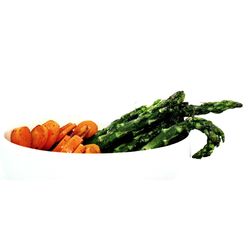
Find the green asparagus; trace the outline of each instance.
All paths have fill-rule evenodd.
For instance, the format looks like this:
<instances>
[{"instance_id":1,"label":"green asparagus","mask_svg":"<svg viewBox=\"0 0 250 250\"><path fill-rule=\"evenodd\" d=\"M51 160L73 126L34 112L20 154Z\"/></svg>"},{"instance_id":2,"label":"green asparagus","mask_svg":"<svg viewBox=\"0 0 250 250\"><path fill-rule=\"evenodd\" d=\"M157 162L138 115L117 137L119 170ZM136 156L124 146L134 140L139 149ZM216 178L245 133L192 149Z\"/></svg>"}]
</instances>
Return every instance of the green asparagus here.
<instances>
[{"instance_id":1,"label":"green asparagus","mask_svg":"<svg viewBox=\"0 0 250 250\"><path fill-rule=\"evenodd\" d=\"M133 110L114 121L107 127L97 132L95 136L86 140L86 143L94 143L98 144L103 152L128 152L138 150L143 150L165 146L181 141L188 136L191 130L197 129L204 133L207 137L207 144L199 151L193 155L193 158L200 158L208 156L213 152L214 148L219 146L220 142L224 140L224 133L211 122L204 119L195 117L196 116L210 113L220 113L226 110L242 107L241 103L229 100L225 100L218 102L207 102L200 105L194 105L184 102L185 94L183 91L178 91L165 100L159 99L149 106L142 106Z\"/></svg>"},{"instance_id":2,"label":"green asparagus","mask_svg":"<svg viewBox=\"0 0 250 250\"><path fill-rule=\"evenodd\" d=\"M163 128L161 132L157 136L144 146L140 149L145 150L152 149L160 147L169 145L171 141L185 131L188 133L193 129L197 129L204 133L207 137L207 143L202 150L199 151L191 157L196 158L200 158L210 156L215 146L218 147L221 141L225 142L224 141L224 134L222 130L216 126L210 121L201 118L193 117L195 118L190 118L178 124L172 126L168 128Z\"/></svg>"},{"instance_id":3,"label":"green asparagus","mask_svg":"<svg viewBox=\"0 0 250 250\"><path fill-rule=\"evenodd\" d=\"M126 138L131 136L131 132L142 129L148 126L152 126L160 121L164 120L168 114L170 115L178 108L178 104L183 103L185 96L183 91L177 92L166 100L150 107L149 110L145 111L136 118L129 121L121 121L120 123L116 124L115 129L108 131L108 133L101 135L97 135L92 138L87 143L93 143L97 144L101 147L102 151L110 151L110 148L114 147L114 145L120 144L119 141L126 141ZM163 108L163 102L165 106ZM157 110L156 105L158 108Z\"/></svg>"},{"instance_id":4,"label":"green asparagus","mask_svg":"<svg viewBox=\"0 0 250 250\"><path fill-rule=\"evenodd\" d=\"M183 112L183 116L188 117L198 115L202 115L210 113L216 113L218 114L223 112L229 109L239 108L243 106L242 105L241 103L229 100L222 100L224 101L214 102L207 102L200 105L189 105L185 107L184 108L182 111Z\"/></svg>"}]
</instances>

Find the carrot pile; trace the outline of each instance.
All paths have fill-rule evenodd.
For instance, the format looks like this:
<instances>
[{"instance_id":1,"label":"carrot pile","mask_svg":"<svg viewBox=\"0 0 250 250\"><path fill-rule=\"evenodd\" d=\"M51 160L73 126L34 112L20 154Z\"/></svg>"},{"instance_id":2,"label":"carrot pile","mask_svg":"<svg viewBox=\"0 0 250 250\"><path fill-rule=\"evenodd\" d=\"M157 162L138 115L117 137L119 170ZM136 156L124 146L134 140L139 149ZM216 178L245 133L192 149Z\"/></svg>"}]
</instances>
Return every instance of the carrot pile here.
<instances>
[{"instance_id":1,"label":"carrot pile","mask_svg":"<svg viewBox=\"0 0 250 250\"><path fill-rule=\"evenodd\" d=\"M98 127L94 121L88 120L82 122L77 125L74 123L68 123L61 127L55 120L49 120L44 123L36 126L31 130L26 126L19 127L12 130L11 135L11 142L22 146L31 148L35 149L51 151L55 152L74 153L100 153L100 147L95 144L88 144L84 145L84 139L90 138L97 133Z\"/></svg>"}]
</instances>

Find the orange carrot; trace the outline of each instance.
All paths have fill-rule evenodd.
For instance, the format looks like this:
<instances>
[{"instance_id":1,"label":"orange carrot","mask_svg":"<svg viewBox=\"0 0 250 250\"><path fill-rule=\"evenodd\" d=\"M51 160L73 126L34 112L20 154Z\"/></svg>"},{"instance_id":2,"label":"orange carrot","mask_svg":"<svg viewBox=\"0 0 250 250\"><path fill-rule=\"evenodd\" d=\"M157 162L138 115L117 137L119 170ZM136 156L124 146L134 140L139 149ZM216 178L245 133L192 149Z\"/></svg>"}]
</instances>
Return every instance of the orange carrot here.
<instances>
[{"instance_id":1,"label":"orange carrot","mask_svg":"<svg viewBox=\"0 0 250 250\"><path fill-rule=\"evenodd\" d=\"M12 142L19 145L26 147L31 147L32 139L31 133L29 128L25 126L17 128L15 128L11 133L11 142Z\"/></svg>"},{"instance_id":2,"label":"orange carrot","mask_svg":"<svg viewBox=\"0 0 250 250\"><path fill-rule=\"evenodd\" d=\"M35 149L42 149L46 143L48 138L48 128L43 125L38 125L31 130L32 139L32 143L31 147Z\"/></svg>"},{"instance_id":3,"label":"orange carrot","mask_svg":"<svg viewBox=\"0 0 250 250\"><path fill-rule=\"evenodd\" d=\"M60 128L60 130L59 134L57 138L57 142L59 142L63 137L64 139L64 136L70 133L76 126L77 125L73 123L69 123Z\"/></svg>"},{"instance_id":4,"label":"orange carrot","mask_svg":"<svg viewBox=\"0 0 250 250\"><path fill-rule=\"evenodd\" d=\"M85 138L89 138L96 134L98 130L98 127L96 123L90 120L85 120L87 121L84 121L80 123L79 123L77 127L81 127L79 128L86 126L87 126L87 130L88 130L84 135Z\"/></svg>"},{"instance_id":5,"label":"orange carrot","mask_svg":"<svg viewBox=\"0 0 250 250\"><path fill-rule=\"evenodd\" d=\"M87 124L88 128L88 132L86 136L84 137L89 138L96 134L98 130L98 127L96 123L90 120L84 122Z\"/></svg>"},{"instance_id":6,"label":"orange carrot","mask_svg":"<svg viewBox=\"0 0 250 250\"><path fill-rule=\"evenodd\" d=\"M77 153L100 153L101 151L99 146L95 144L91 144L85 145L82 144L84 138L88 138L94 135L98 130L97 124L90 120L86 120L82 122L77 125L73 123L68 123L60 128L59 124L53 120L47 120L44 124L35 126L32 130L25 126L13 129L11 133L11 142L22 146L34 148L34 149L49 150L56 152Z\"/></svg>"},{"instance_id":7,"label":"orange carrot","mask_svg":"<svg viewBox=\"0 0 250 250\"><path fill-rule=\"evenodd\" d=\"M63 139L61 139L61 140L52 151L55 152L61 152L61 151L64 146L71 138L69 135L65 135Z\"/></svg>"},{"instance_id":8,"label":"orange carrot","mask_svg":"<svg viewBox=\"0 0 250 250\"><path fill-rule=\"evenodd\" d=\"M54 145L56 141L60 131L60 127L58 123L52 120L50 120L46 122L43 124L46 128L47 126L48 132L48 138L46 143L43 148L44 150L48 150Z\"/></svg>"},{"instance_id":9,"label":"orange carrot","mask_svg":"<svg viewBox=\"0 0 250 250\"><path fill-rule=\"evenodd\" d=\"M77 135L83 138L84 138L87 133L88 133L88 126L84 123L82 122L78 124L73 131L73 134L71 135Z\"/></svg>"},{"instance_id":10,"label":"orange carrot","mask_svg":"<svg viewBox=\"0 0 250 250\"><path fill-rule=\"evenodd\" d=\"M65 144L62 149L61 152L70 153L74 152L75 149L81 144L83 140L80 136L76 135L75 135L69 139Z\"/></svg>"},{"instance_id":11,"label":"orange carrot","mask_svg":"<svg viewBox=\"0 0 250 250\"><path fill-rule=\"evenodd\" d=\"M99 146L95 144L89 144L85 145L86 150L85 148L85 153L100 153L101 151Z\"/></svg>"},{"instance_id":12,"label":"orange carrot","mask_svg":"<svg viewBox=\"0 0 250 250\"><path fill-rule=\"evenodd\" d=\"M79 146L72 152L75 153L84 153L85 151L85 146L83 144L79 144Z\"/></svg>"}]
</instances>

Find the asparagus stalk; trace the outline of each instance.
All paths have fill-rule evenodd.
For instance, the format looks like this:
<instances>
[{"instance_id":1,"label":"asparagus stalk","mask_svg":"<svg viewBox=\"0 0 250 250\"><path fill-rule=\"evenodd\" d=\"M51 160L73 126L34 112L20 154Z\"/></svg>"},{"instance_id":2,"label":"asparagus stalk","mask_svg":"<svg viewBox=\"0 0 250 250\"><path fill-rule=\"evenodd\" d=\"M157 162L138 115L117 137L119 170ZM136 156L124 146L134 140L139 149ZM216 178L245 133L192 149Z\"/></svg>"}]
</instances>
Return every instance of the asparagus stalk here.
<instances>
[{"instance_id":1,"label":"asparagus stalk","mask_svg":"<svg viewBox=\"0 0 250 250\"><path fill-rule=\"evenodd\" d=\"M118 119L112 122L110 125L103 129L97 132L96 136L100 136L105 134L110 131L116 130L118 126L119 128L119 124L124 124L122 123L128 122L137 118L140 116L144 115L146 113L151 113L155 111L160 108L162 108L169 104L171 102L176 103L176 100L184 99L185 97L185 93L182 91L178 91L165 100L157 99L152 105L148 107L144 105L140 107L135 109L128 113L122 116Z\"/></svg>"},{"instance_id":2,"label":"asparagus stalk","mask_svg":"<svg viewBox=\"0 0 250 250\"><path fill-rule=\"evenodd\" d=\"M224 100L217 102L207 102L203 104L199 105L192 105L184 102L173 110L172 116L181 117L191 117L199 115L202 115L210 113L221 113L229 109L239 108L243 106L241 103L229 100ZM105 134L109 131L114 131L118 129L123 127L125 123L134 120L140 116L140 120L143 120L144 116L142 115L149 115L149 113L160 111L160 112L164 113L164 105L167 105L166 100L158 100L148 108L146 106L142 106L125 115L111 123L108 127L101 130L97 133L95 137L98 137ZM151 119L151 122L154 122L157 118L156 116L155 120ZM173 98L173 95L169 98Z\"/></svg>"},{"instance_id":3,"label":"asparagus stalk","mask_svg":"<svg viewBox=\"0 0 250 250\"><path fill-rule=\"evenodd\" d=\"M118 124L122 122L127 122L137 118L140 114L147 110L147 107L144 105L122 116L121 117L121 118L115 120L107 127L103 129L98 131L96 135L96 136L100 136L106 134L107 132L115 129L117 124Z\"/></svg>"},{"instance_id":4,"label":"asparagus stalk","mask_svg":"<svg viewBox=\"0 0 250 250\"><path fill-rule=\"evenodd\" d=\"M139 150L142 146L146 144L161 132L162 128L166 128L171 126L179 122L185 121L183 120L185 119L178 117L172 117L171 119L162 121L161 123L156 126L150 127L146 129L135 131L134 135L131 141L124 143L120 144L118 147L114 148L113 152L129 152ZM182 133L182 134L172 141L172 143L182 140L188 136L188 133Z\"/></svg>"},{"instance_id":5,"label":"asparagus stalk","mask_svg":"<svg viewBox=\"0 0 250 250\"><path fill-rule=\"evenodd\" d=\"M210 113L221 113L229 109L239 108L243 106L241 103L229 100L222 100L224 101L212 102L207 102L200 105L189 105L183 108L185 109L182 110L183 114L182 115L186 117L191 117L197 115L202 115Z\"/></svg>"},{"instance_id":6,"label":"asparagus stalk","mask_svg":"<svg viewBox=\"0 0 250 250\"><path fill-rule=\"evenodd\" d=\"M169 145L185 138L192 129L199 129L207 135L208 139L207 143L201 151L196 153L193 157L197 158L210 155L217 144L214 139L218 139L218 135L214 131L218 132L213 126L208 130L204 128L209 124L209 122L195 119L191 120L189 118L183 123L185 117L193 117L197 115L201 115L211 113L220 113L226 110L235 108L242 107L241 103L229 100L225 100L218 102L207 102L200 105L191 105L184 101L185 95L183 91L178 91L165 100L158 99L150 106L142 106L122 116L121 118L114 121L108 126L100 131L93 137L87 140L86 143L95 143L99 145L103 152L125 152L148 148L153 138L161 135L167 133L166 139L157 141L164 144ZM153 148L160 146L156 144Z\"/></svg>"},{"instance_id":7,"label":"asparagus stalk","mask_svg":"<svg viewBox=\"0 0 250 250\"><path fill-rule=\"evenodd\" d=\"M108 133L101 135L96 135L87 142L90 143L94 143L99 145L103 151L114 146L127 137L132 136L133 131L137 131L153 125L158 123L167 117L165 116L175 113L175 110L178 109L178 105L184 101L185 95L183 91L179 91L171 96L166 100L158 102L153 105L147 110L139 115L136 119L134 119L127 121L118 122L115 127L111 130L108 129Z\"/></svg>"},{"instance_id":8,"label":"asparagus stalk","mask_svg":"<svg viewBox=\"0 0 250 250\"><path fill-rule=\"evenodd\" d=\"M113 150L113 152L129 152L138 150L139 148L147 143L157 135L161 130L161 129L162 128L158 127L153 130L149 131L148 133L144 133L140 134L133 138L133 140L127 143L124 143L120 145Z\"/></svg>"},{"instance_id":9,"label":"asparagus stalk","mask_svg":"<svg viewBox=\"0 0 250 250\"><path fill-rule=\"evenodd\" d=\"M197 129L204 133L207 137L207 144L199 151L192 156L194 158L199 158L206 157L212 154L214 148L219 146L221 141L225 142L224 141L224 134L222 130L216 126L210 121L201 118L193 117L194 118L189 118L183 122L174 125L168 128L163 128L161 132L153 139L148 143L141 148L142 150L146 150L160 147L170 145L171 141L185 131L188 133L193 129Z\"/></svg>"}]
</instances>

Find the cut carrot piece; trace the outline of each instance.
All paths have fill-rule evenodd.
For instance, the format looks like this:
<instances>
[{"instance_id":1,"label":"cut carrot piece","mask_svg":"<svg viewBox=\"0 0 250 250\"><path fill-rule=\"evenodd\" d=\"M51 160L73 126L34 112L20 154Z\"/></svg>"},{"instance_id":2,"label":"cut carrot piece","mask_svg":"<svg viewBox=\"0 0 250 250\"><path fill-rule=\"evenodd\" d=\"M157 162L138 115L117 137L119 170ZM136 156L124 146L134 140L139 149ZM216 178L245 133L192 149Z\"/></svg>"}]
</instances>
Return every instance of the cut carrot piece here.
<instances>
[{"instance_id":1,"label":"cut carrot piece","mask_svg":"<svg viewBox=\"0 0 250 250\"><path fill-rule=\"evenodd\" d=\"M90 120L85 120L87 121L84 121L78 124L76 128L78 127L80 128L86 126L87 126L87 131L84 135L85 138L89 138L96 134L98 130L98 127L96 123Z\"/></svg>"},{"instance_id":2,"label":"cut carrot piece","mask_svg":"<svg viewBox=\"0 0 250 250\"><path fill-rule=\"evenodd\" d=\"M43 148L43 149L48 150L54 145L56 141L60 131L60 127L58 123L52 120L50 120L46 122L43 124L46 128L47 126L48 132L48 138L46 143Z\"/></svg>"},{"instance_id":3,"label":"cut carrot piece","mask_svg":"<svg viewBox=\"0 0 250 250\"><path fill-rule=\"evenodd\" d=\"M73 135L77 135L83 138L85 137L85 136L88 132L88 127L85 123L81 122L83 123L79 123L75 128L73 132Z\"/></svg>"},{"instance_id":4,"label":"cut carrot piece","mask_svg":"<svg viewBox=\"0 0 250 250\"><path fill-rule=\"evenodd\" d=\"M89 144L85 145L86 149L85 148L85 153L100 153L101 151L99 146L95 144Z\"/></svg>"},{"instance_id":5,"label":"cut carrot piece","mask_svg":"<svg viewBox=\"0 0 250 250\"><path fill-rule=\"evenodd\" d=\"M75 149L81 144L83 140L80 136L76 135L75 135L69 139L65 144L62 149L61 152L70 153L74 152Z\"/></svg>"},{"instance_id":6,"label":"cut carrot piece","mask_svg":"<svg viewBox=\"0 0 250 250\"><path fill-rule=\"evenodd\" d=\"M98 127L96 123L90 120L86 121L85 122L88 127L88 132L85 137L88 138L89 138L96 134L98 130Z\"/></svg>"},{"instance_id":7,"label":"cut carrot piece","mask_svg":"<svg viewBox=\"0 0 250 250\"><path fill-rule=\"evenodd\" d=\"M31 133L29 128L25 126L17 128L15 128L11 133L11 142L12 142L21 146L27 147L31 147L32 139Z\"/></svg>"},{"instance_id":8,"label":"cut carrot piece","mask_svg":"<svg viewBox=\"0 0 250 250\"><path fill-rule=\"evenodd\" d=\"M32 139L32 143L31 147L35 149L42 149L46 143L48 139L48 128L43 125L38 125L31 130Z\"/></svg>"},{"instance_id":9,"label":"cut carrot piece","mask_svg":"<svg viewBox=\"0 0 250 250\"><path fill-rule=\"evenodd\" d=\"M82 144L81 144L72 152L75 153L84 153L85 151L85 146Z\"/></svg>"},{"instance_id":10,"label":"cut carrot piece","mask_svg":"<svg viewBox=\"0 0 250 250\"><path fill-rule=\"evenodd\" d=\"M56 146L52 151L55 152L61 152L61 151L64 146L71 138L69 135L65 135L65 136Z\"/></svg>"},{"instance_id":11,"label":"cut carrot piece","mask_svg":"<svg viewBox=\"0 0 250 250\"><path fill-rule=\"evenodd\" d=\"M59 140L60 142L63 137L64 139L64 136L70 133L76 126L77 125L73 123L69 123L60 128L60 130L59 134L57 138L57 143Z\"/></svg>"}]
</instances>

